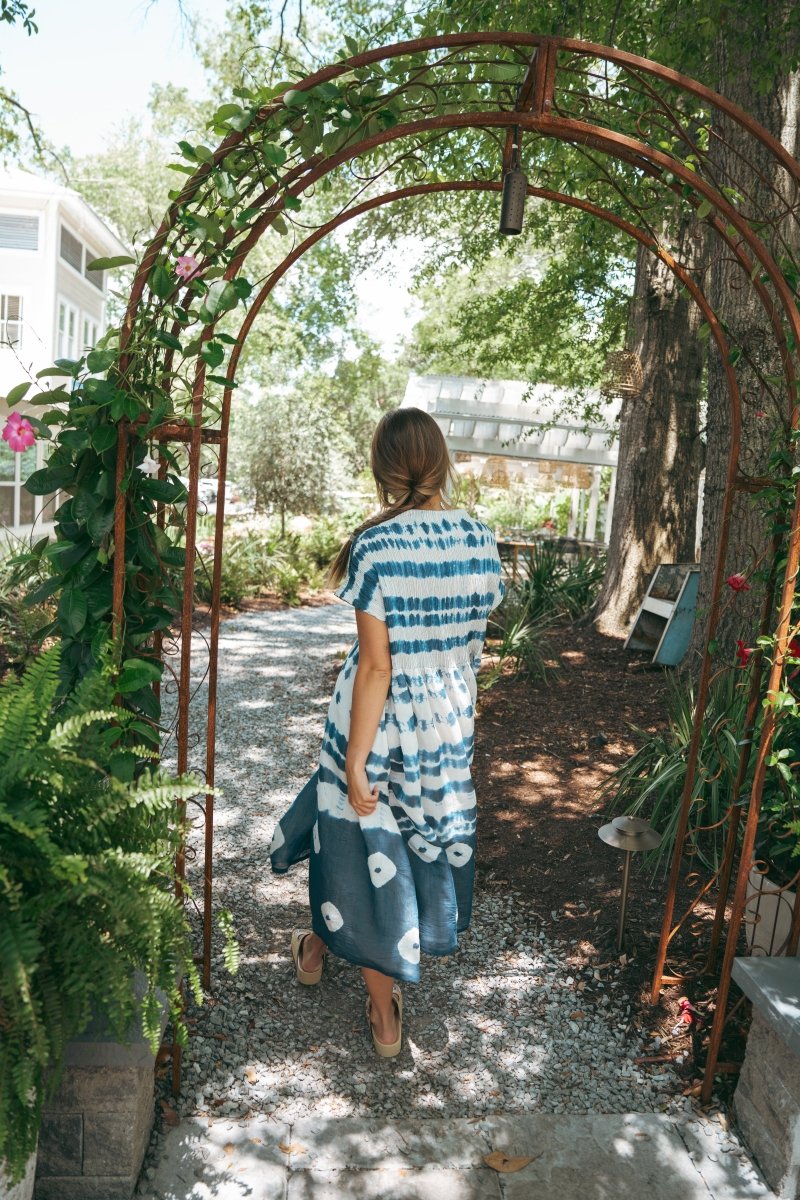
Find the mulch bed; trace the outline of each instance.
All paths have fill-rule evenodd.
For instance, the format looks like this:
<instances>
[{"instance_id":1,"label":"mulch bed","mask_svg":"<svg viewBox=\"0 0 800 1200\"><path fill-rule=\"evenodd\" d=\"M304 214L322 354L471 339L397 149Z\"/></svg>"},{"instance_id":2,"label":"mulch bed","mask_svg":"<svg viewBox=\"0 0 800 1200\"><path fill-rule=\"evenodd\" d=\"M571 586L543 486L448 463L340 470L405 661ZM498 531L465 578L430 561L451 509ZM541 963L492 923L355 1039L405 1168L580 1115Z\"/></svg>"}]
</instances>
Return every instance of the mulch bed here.
<instances>
[{"instance_id":1,"label":"mulch bed","mask_svg":"<svg viewBox=\"0 0 800 1200\"><path fill-rule=\"evenodd\" d=\"M685 1052L686 1062L678 1068L690 1085L702 1075L705 1036L673 1032L680 1015L679 1001L684 994L708 1019L713 1015L714 977L663 988L658 1004L650 1005L650 992L666 891L666 875L632 869L623 956L616 951L623 854L599 840L598 829L615 815L598 796L598 786L642 744L632 727L652 733L666 724L667 671L624 649L623 641L602 636L590 625L563 627L552 636L553 669L546 681L531 682L505 671L493 686L479 693L473 773L479 806L477 884L510 886L531 901L551 932L568 946L567 959L577 976L590 979L584 998L591 1003L593 988L613 976L633 1002L633 1025L649 1035L670 1058ZM747 1019L730 1023L719 1060L741 1061ZM696 910L695 932L702 928L703 948L713 914L711 903L701 903ZM676 900L676 916L687 907L692 894L681 883ZM725 1073L716 1095L728 1096L736 1079L735 1073ZM688 932L678 938L687 948L693 940Z\"/></svg>"}]
</instances>

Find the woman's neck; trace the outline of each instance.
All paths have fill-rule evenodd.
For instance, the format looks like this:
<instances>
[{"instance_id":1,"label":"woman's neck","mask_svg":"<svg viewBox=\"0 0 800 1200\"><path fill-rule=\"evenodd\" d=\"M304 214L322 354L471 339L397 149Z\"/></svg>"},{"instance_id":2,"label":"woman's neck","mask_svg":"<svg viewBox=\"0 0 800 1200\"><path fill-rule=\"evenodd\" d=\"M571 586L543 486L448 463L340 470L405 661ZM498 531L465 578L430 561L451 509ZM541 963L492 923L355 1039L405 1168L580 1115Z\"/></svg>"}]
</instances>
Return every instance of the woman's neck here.
<instances>
[{"instance_id":1,"label":"woman's neck","mask_svg":"<svg viewBox=\"0 0 800 1200\"><path fill-rule=\"evenodd\" d=\"M434 496L429 498L427 502L423 505L413 506L416 508L440 510L444 508L441 494L440 492Z\"/></svg>"}]
</instances>

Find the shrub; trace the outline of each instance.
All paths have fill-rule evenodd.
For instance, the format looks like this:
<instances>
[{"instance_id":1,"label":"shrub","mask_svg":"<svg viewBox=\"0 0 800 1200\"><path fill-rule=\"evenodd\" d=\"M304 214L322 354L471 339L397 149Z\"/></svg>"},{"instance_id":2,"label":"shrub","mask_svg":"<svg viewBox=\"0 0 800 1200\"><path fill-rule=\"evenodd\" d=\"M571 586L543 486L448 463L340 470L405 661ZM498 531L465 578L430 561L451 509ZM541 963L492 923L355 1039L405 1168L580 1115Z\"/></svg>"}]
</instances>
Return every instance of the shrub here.
<instances>
[{"instance_id":1,"label":"shrub","mask_svg":"<svg viewBox=\"0 0 800 1200\"><path fill-rule=\"evenodd\" d=\"M662 835L662 844L643 858L656 874L661 867L666 870L673 854L696 705L694 686L678 676L669 678L667 728L652 735L634 727L643 745L601 785L598 794L610 811L645 815ZM742 745L749 739L755 746L760 736L763 709L757 711L753 730L747 730L745 724L751 667L731 667L720 670L712 681L703 718L687 833L688 852L710 870L717 870L722 860L726 828L722 821L731 804ZM764 786L755 853L780 874L792 873L789 860L800 852L798 844L800 808L800 781L789 767L795 751L787 744L790 722L778 726ZM755 757L751 752L746 778L741 785L739 800L745 807L751 790Z\"/></svg>"},{"instance_id":2,"label":"shrub","mask_svg":"<svg viewBox=\"0 0 800 1200\"><path fill-rule=\"evenodd\" d=\"M203 781L187 775L176 778L148 764L157 754L140 742L141 722L113 702L115 687L105 666L91 674L55 709L61 648L59 642L40 654L19 678L10 673L0 687L0 1121L0 1159L12 1183L19 1178L36 1141L43 1104L59 1083L63 1045L86 1026L93 1012L106 1018L116 1036L123 1039L137 1011L154 1053L160 1037L159 989L166 993L178 1043L187 1044L178 979L185 975L199 1004L202 992L183 904L175 897L175 854L187 825L174 802L207 790ZM229 914L222 914L228 968L236 969L236 948L230 933ZM138 1002L131 979L136 968L145 974L148 989Z\"/></svg>"},{"instance_id":3,"label":"shrub","mask_svg":"<svg viewBox=\"0 0 800 1200\"><path fill-rule=\"evenodd\" d=\"M530 553L525 556L526 576L520 588L520 600L529 619L544 617L576 619L589 609L599 591L605 568L605 558L588 555L580 557L567 556L555 545L543 543L532 547Z\"/></svg>"}]
</instances>

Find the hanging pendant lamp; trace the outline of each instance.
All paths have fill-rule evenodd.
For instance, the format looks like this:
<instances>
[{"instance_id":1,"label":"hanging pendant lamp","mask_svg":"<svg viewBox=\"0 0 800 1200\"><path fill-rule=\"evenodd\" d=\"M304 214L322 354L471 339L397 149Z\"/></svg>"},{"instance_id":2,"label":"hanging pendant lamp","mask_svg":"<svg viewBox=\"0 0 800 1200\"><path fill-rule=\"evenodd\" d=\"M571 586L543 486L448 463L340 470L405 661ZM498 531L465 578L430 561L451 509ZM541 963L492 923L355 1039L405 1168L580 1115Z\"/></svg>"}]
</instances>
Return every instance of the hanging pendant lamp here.
<instances>
[{"instance_id":1,"label":"hanging pendant lamp","mask_svg":"<svg viewBox=\"0 0 800 1200\"><path fill-rule=\"evenodd\" d=\"M521 233L523 226L525 200L529 181L520 166L520 141L519 128L515 127L513 134L511 165L504 175L499 232L504 235L517 235Z\"/></svg>"}]
</instances>

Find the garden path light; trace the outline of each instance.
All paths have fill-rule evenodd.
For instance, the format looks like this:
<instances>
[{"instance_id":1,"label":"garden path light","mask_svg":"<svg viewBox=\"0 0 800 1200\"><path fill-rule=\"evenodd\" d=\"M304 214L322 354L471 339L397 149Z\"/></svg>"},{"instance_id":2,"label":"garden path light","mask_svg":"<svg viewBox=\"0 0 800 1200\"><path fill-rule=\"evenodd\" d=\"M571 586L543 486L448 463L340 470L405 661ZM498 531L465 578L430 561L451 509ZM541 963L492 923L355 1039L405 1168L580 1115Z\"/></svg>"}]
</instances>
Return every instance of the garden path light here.
<instances>
[{"instance_id":1,"label":"garden path light","mask_svg":"<svg viewBox=\"0 0 800 1200\"><path fill-rule=\"evenodd\" d=\"M617 940L617 950L621 952L623 945L631 859L633 852L655 849L661 842L662 837L645 819L627 815L616 818L610 823L600 828L598 835L605 843L624 851L625 855L624 861Z\"/></svg>"}]
</instances>

